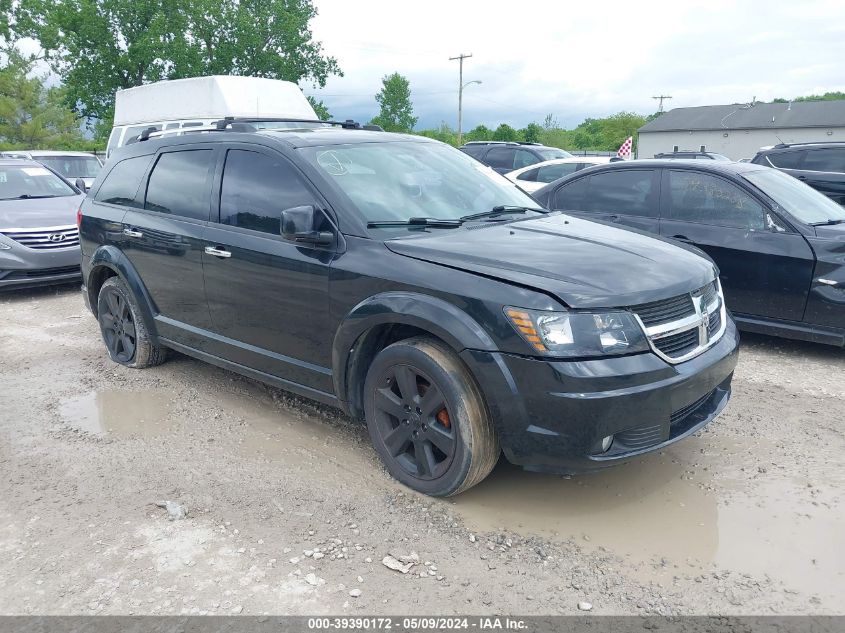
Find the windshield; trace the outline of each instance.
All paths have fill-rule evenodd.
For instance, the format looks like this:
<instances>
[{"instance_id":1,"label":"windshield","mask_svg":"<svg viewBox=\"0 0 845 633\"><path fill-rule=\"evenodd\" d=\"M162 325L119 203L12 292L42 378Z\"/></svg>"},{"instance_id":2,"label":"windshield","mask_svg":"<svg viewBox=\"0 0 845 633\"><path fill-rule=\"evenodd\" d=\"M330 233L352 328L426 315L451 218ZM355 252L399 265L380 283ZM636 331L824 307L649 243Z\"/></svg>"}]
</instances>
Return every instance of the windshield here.
<instances>
[{"instance_id":1,"label":"windshield","mask_svg":"<svg viewBox=\"0 0 845 633\"><path fill-rule=\"evenodd\" d=\"M803 223L810 224L835 220L845 221L845 209L834 201L807 185L787 174L774 169L767 168L757 171L753 171L743 174L744 178L755 185L776 202L781 207Z\"/></svg>"},{"instance_id":2,"label":"windshield","mask_svg":"<svg viewBox=\"0 0 845 633\"><path fill-rule=\"evenodd\" d=\"M302 148L301 152L316 168L336 183L357 208L367 221L406 221L410 218L458 219L471 214L487 212L498 206L541 207L538 203L521 191L514 183L462 152L446 145L429 142L388 142Z\"/></svg>"},{"instance_id":3,"label":"windshield","mask_svg":"<svg viewBox=\"0 0 845 633\"><path fill-rule=\"evenodd\" d=\"M71 196L77 193L56 175L41 165L0 165L0 198L4 200L22 198Z\"/></svg>"},{"instance_id":4,"label":"windshield","mask_svg":"<svg viewBox=\"0 0 845 633\"><path fill-rule=\"evenodd\" d=\"M537 151L543 158L544 161L556 159L571 158L574 156L564 150L558 149L542 149Z\"/></svg>"},{"instance_id":5,"label":"windshield","mask_svg":"<svg viewBox=\"0 0 845 633\"><path fill-rule=\"evenodd\" d=\"M93 156L88 157L80 156L42 156L35 159L56 171L66 178L72 180L78 178L96 178L100 171L101 166L98 160Z\"/></svg>"}]
</instances>

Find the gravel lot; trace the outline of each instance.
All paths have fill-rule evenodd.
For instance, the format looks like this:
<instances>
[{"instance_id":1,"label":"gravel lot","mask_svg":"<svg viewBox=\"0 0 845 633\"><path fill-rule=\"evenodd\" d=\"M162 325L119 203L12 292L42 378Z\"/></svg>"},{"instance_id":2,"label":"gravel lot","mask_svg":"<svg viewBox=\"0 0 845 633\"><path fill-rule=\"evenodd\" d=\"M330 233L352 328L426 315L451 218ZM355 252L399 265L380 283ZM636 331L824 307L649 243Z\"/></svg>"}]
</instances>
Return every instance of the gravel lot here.
<instances>
[{"instance_id":1,"label":"gravel lot","mask_svg":"<svg viewBox=\"0 0 845 633\"><path fill-rule=\"evenodd\" d=\"M845 614L845 517L843 513L845 389L845 352L834 348L746 335L734 383L734 398L724 414L701 433L664 452L603 473L569 479L525 473L502 462L487 481L456 499L432 500L403 488L389 478L370 449L364 427L335 411L177 354L161 367L139 372L109 362L96 325L74 287L0 294L0 614L359 613L573 614L588 601L601 614ZM381 560L389 554L413 562L408 574L388 569ZM180 504L188 516L174 520L156 503L169 500Z\"/></svg>"}]
</instances>

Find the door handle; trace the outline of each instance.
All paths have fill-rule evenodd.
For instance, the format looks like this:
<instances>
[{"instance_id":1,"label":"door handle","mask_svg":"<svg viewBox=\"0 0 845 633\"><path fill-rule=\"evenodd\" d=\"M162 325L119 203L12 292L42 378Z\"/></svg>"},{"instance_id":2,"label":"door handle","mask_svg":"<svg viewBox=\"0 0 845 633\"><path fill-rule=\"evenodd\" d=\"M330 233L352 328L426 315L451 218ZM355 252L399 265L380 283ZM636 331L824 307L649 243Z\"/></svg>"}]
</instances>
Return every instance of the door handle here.
<instances>
[{"instance_id":1,"label":"door handle","mask_svg":"<svg viewBox=\"0 0 845 633\"><path fill-rule=\"evenodd\" d=\"M687 243L691 243L690 239L683 235L674 235L670 238Z\"/></svg>"},{"instance_id":2,"label":"door handle","mask_svg":"<svg viewBox=\"0 0 845 633\"><path fill-rule=\"evenodd\" d=\"M122 232L124 236L135 238L142 238L144 233L128 228L124 228Z\"/></svg>"},{"instance_id":3,"label":"door handle","mask_svg":"<svg viewBox=\"0 0 845 633\"><path fill-rule=\"evenodd\" d=\"M223 250L213 246L207 246L204 250L205 253L222 259L229 258L233 255L230 251Z\"/></svg>"}]
</instances>

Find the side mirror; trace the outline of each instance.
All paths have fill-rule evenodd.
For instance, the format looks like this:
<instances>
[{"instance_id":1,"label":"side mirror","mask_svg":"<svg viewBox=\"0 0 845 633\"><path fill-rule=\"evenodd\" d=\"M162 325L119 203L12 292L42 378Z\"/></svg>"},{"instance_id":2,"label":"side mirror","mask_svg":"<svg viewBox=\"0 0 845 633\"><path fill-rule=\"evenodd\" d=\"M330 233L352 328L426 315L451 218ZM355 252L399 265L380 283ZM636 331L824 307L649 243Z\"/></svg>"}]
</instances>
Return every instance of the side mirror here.
<instances>
[{"instance_id":1,"label":"side mirror","mask_svg":"<svg viewBox=\"0 0 845 633\"><path fill-rule=\"evenodd\" d=\"M88 188L85 183L85 181L81 178L77 178L74 183L75 187L84 193L87 193L89 189Z\"/></svg>"},{"instance_id":2,"label":"side mirror","mask_svg":"<svg viewBox=\"0 0 845 633\"><path fill-rule=\"evenodd\" d=\"M320 214L312 205L306 205L283 210L281 216L281 231L284 238L293 242L314 245L331 245L335 239L333 233L326 231L320 231L315 228Z\"/></svg>"}]
</instances>

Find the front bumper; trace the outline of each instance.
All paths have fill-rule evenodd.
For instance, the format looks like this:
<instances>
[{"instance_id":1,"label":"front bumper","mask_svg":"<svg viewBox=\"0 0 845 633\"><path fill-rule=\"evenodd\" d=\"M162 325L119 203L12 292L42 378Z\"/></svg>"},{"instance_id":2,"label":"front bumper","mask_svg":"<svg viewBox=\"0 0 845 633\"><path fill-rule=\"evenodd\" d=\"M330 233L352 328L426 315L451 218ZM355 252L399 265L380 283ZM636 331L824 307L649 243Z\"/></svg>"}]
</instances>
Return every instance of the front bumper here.
<instances>
[{"instance_id":1,"label":"front bumper","mask_svg":"<svg viewBox=\"0 0 845 633\"><path fill-rule=\"evenodd\" d=\"M69 248L41 251L26 248L15 244L12 248L0 250L0 290L24 288L43 285L59 284L78 280L81 275L81 252L78 246Z\"/></svg>"},{"instance_id":2,"label":"front bumper","mask_svg":"<svg viewBox=\"0 0 845 633\"><path fill-rule=\"evenodd\" d=\"M665 447L697 431L716 417L729 401L732 375L738 359L739 337L733 320L729 318L723 337L712 347L695 358L677 365L668 364L652 353L604 359L576 361L549 361L506 354L465 350L461 356L478 378L507 459L529 470L575 473L598 469ZM606 452L601 449L602 438L614 435L613 443Z\"/></svg>"}]
</instances>

